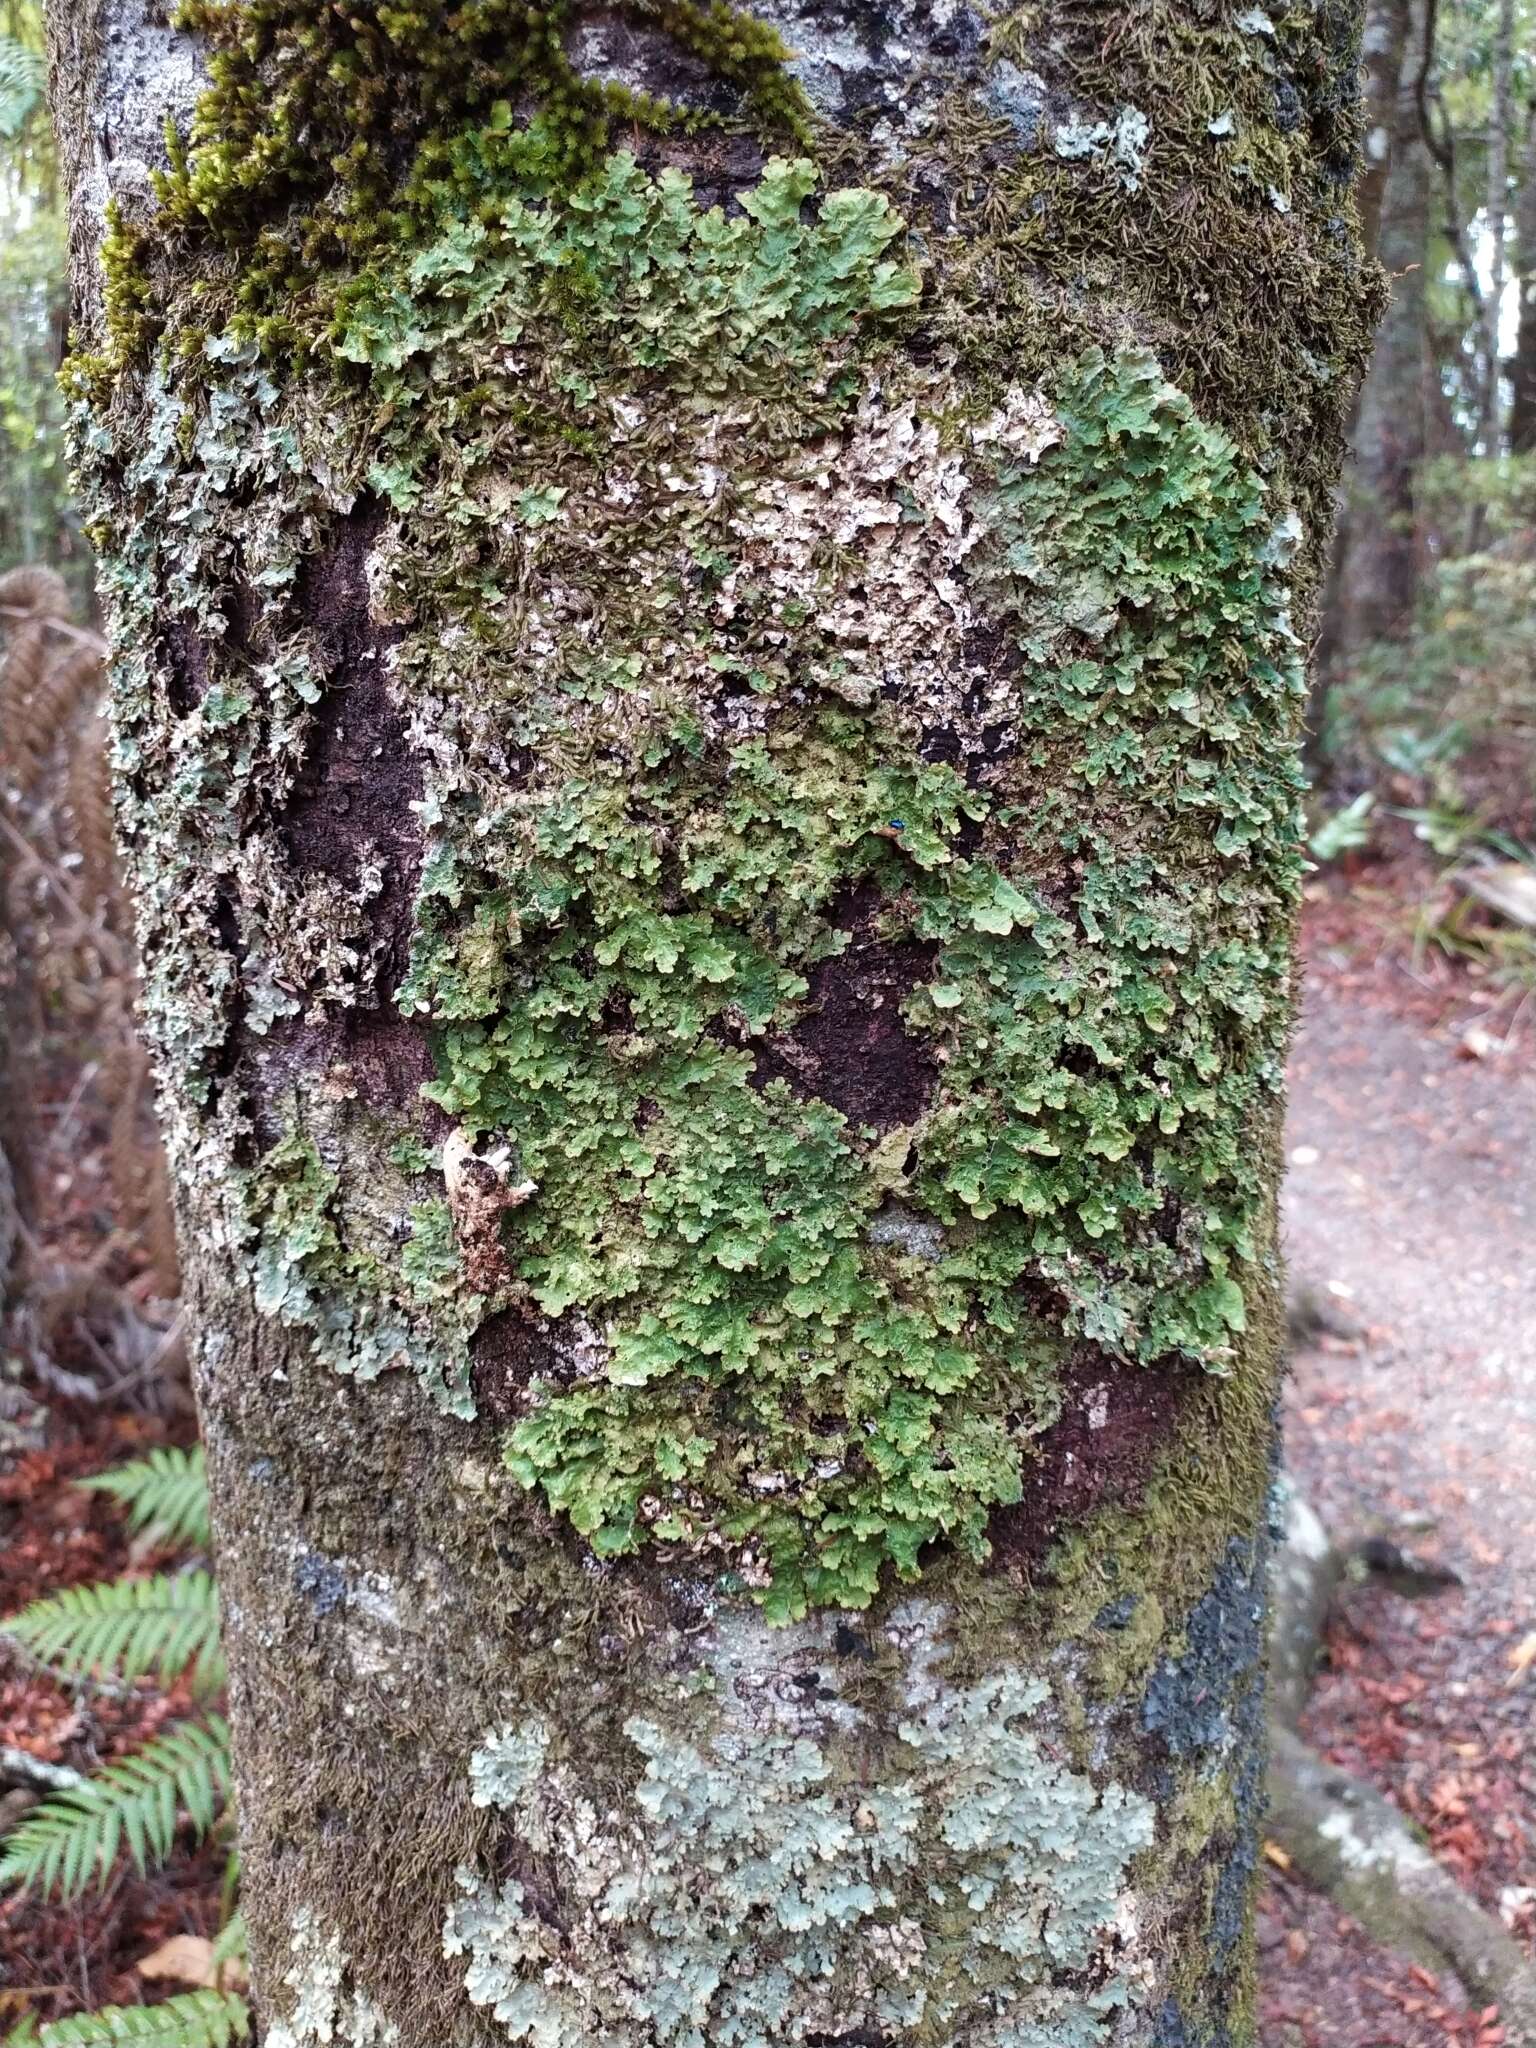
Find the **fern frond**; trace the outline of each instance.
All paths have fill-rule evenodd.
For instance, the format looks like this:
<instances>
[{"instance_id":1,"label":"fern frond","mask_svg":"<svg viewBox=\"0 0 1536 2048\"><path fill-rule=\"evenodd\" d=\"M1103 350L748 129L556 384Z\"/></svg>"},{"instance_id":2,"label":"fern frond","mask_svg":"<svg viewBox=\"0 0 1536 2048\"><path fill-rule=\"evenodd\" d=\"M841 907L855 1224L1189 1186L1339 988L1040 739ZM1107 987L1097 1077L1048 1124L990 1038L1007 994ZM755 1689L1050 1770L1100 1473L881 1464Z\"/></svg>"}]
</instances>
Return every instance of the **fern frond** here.
<instances>
[{"instance_id":1,"label":"fern frond","mask_svg":"<svg viewBox=\"0 0 1536 2048\"><path fill-rule=\"evenodd\" d=\"M187 1673L198 1692L213 1693L224 1683L224 1667L218 1641L219 1616L216 1587L209 1572L198 1570L70 1589L36 1602L0 1625L0 1630L64 1676L83 1676L93 1672L128 1679L152 1674L166 1684Z\"/></svg>"},{"instance_id":2,"label":"fern frond","mask_svg":"<svg viewBox=\"0 0 1536 2048\"><path fill-rule=\"evenodd\" d=\"M109 1494L127 1509L130 1527L136 1532L150 1532L166 1544L206 1550L210 1542L206 1465L201 1445L189 1451L171 1448L156 1449L141 1459L80 1481L84 1488Z\"/></svg>"},{"instance_id":3,"label":"fern frond","mask_svg":"<svg viewBox=\"0 0 1536 2048\"><path fill-rule=\"evenodd\" d=\"M250 2012L244 2000L234 1993L199 1989L150 2006L107 2007L98 2011L44 2024L40 2037L41 2048L228 2048L250 2037Z\"/></svg>"},{"instance_id":4,"label":"fern frond","mask_svg":"<svg viewBox=\"0 0 1536 2048\"><path fill-rule=\"evenodd\" d=\"M9 138L19 133L28 116L41 99L45 80L45 66L41 53L11 35L0 35L0 137Z\"/></svg>"},{"instance_id":5,"label":"fern frond","mask_svg":"<svg viewBox=\"0 0 1536 2048\"><path fill-rule=\"evenodd\" d=\"M232 1963L245 1963L248 1959L248 1933L243 1913L236 1911L221 1930L213 1942L210 1963L213 1970L217 1971Z\"/></svg>"},{"instance_id":6,"label":"fern frond","mask_svg":"<svg viewBox=\"0 0 1536 2048\"><path fill-rule=\"evenodd\" d=\"M67 585L59 572L40 564L25 564L0 573L0 608L13 611L34 613L44 618L67 618L70 609ZM0 48L8 40L0 36Z\"/></svg>"},{"instance_id":7,"label":"fern frond","mask_svg":"<svg viewBox=\"0 0 1536 2048\"><path fill-rule=\"evenodd\" d=\"M103 1887L121 1847L126 1846L140 1874L163 1864L171 1854L181 1813L186 1812L199 1839L209 1833L230 1794L229 1734L223 1718L212 1714L205 1722L183 1723L154 1738L141 1752L114 1763L78 1787L50 1795L10 1830L0 1854L0 1886L14 1884L72 1901L93 1883Z\"/></svg>"}]
</instances>

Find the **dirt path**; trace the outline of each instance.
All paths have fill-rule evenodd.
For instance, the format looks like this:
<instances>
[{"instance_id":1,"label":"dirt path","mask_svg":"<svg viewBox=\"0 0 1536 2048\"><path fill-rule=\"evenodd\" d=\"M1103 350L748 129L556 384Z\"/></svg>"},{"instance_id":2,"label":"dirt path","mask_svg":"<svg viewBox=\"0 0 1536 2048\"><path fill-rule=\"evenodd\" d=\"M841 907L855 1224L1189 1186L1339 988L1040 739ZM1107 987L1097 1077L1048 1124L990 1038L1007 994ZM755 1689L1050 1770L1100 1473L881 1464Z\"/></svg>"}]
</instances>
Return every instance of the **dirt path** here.
<instances>
[{"instance_id":1,"label":"dirt path","mask_svg":"<svg viewBox=\"0 0 1536 2048\"><path fill-rule=\"evenodd\" d=\"M1536 1628L1536 1073L1527 1059L1465 1056L1462 1015L1438 1027L1390 1001L1390 987L1320 971L1311 977L1292 1068L1285 1225L1292 1297L1313 1327L1300 1341L1287 1401L1288 1460L1297 1481L1338 1535L1379 1534L1456 1570L1463 1588L1433 1602L1409 1602L1373 1585L1346 1598L1305 1732L1326 1754L1379 1785L1427 1830L1433 1846L1484 1904L1526 1934L1535 1929L1536 1838L1536 1663L1521 1667L1521 1646ZM1458 1990L1407 1971L1281 1877L1264 1905L1266 2043L1326 2048L1498 2041L1496 2018L1470 2012Z\"/></svg>"}]
</instances>

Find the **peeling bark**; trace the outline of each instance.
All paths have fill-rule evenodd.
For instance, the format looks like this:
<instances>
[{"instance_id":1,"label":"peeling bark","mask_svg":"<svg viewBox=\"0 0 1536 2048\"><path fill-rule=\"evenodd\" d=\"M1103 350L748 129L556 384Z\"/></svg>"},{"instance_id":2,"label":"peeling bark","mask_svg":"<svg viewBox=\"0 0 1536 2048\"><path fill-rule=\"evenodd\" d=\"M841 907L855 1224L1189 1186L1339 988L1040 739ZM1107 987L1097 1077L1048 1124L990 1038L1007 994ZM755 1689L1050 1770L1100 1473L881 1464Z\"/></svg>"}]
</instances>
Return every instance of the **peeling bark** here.
<instances>
[{"instance_id":1,"label":"peeling bark","mask_svg":"<svg viewBox=\"0 0 1536 2048\"><path fill-rule=\"evenodd\" d=\"M1087 5L987 24L964 8L778 6L764 19L683 5L426 12L194 1L177 31L114 0L54 31L78 248L77 445L114 618L116 771L181 1202L219 1544L257 1997L269 2046L769 2042L1151 2048L1252 2041L1250 1893L1263 1772L1262 1627L1281 1327L1273 1204L1295 897L1301 673L1343 431L1378 289L1355 236L1357 10Z\"/></svg>"}]
</instances>

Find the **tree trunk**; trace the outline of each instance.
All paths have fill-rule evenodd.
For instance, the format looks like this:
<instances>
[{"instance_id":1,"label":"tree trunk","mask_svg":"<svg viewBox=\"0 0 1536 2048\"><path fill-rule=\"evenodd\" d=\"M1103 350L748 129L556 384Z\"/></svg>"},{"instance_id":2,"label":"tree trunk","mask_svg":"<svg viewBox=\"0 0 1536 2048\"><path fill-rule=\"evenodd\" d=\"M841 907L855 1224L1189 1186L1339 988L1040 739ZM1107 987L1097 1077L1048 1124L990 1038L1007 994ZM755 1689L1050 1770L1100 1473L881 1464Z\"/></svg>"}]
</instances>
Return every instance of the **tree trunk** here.
<instances>
[{"instance_id":1,"label":"tree trunk","mask_svg":"<svg viewBox=\"0 0 1536 2048\"><path fill-rule=\"evenodd\" d=\"M1519 313L1515 352L1511 366L1510 451L1515 454L1536 453L1536 97L1526 108L1517 200L1515 261L1519 288Z\"/></svg>"},{"instance_id":2,"label":"tree trunk","mask_svg":"<svg viewBox=\"0 0 1536 2048\"><path fill-rule=\"evenodd\" d=\"M193 1L189 34L153 26L145 0L55 19L56 97L75 201L77 450L113 617L120 808L180 1201L224 1588L256 1988L268 2044L934 2044L1025 2048L1253 2041L1249 1902L1262 1778L1262 1613L1281 1326L1273 1205L1297 860L1301 671L1345 420L1376 305L1352 219L1358 28L1351 5L1242 13L1166 0L1024 9L990 30L968 9L783 7L769 21L677 0L593 11Z\"/></svg>"},{"instance_id":3,"label":"tree trunk","mask_svg":"<svg viewBox=\"0 0 1536 2048\"><path fill-rule=\"evenodd\" d=\"M1357 190L1361 245L1371 255L1377 252L1392 168L1405 145L1403 94L1415 92L1426 29L1421 0L1369 0L1362 39L1362 92L1363 162ZM1344 581L1351 545L1353 509L1348 491L1342 494L1320 607L1311 696L1306 723L1309 765L1320 780L1326 777L1325 753L1329 690L1341 674L1345 620ZM1358 397L1356 413L1350 420L1349 447L1358 447Z\"/></svg>"},{"instance_id":4,"label":"tree trunk","mask_svg":"<svg viewBox=\"0 0 1536 2048\"><path fill-rule=\"evenodd\" d=\"M1426 445L1426 254L1429 234L1430 162L1421 131L1418 92L1425 28L1425 0L1414 0L1412 28L1400 70L1390 168L1382 203L1377 251L1390 279L1391 294L1359 398L1354 426L1341 551L1325 656L1329 679L1339 681L1370 646L1401 637L1412 622L1421 554L1414 506Z\"/></svg>"},{"instance_id":5,"label":"tree trunk","mask_svg":"<svg viewBox=\"0 0 1536 2048\"><path fill-rule=\"evenodd\" d=\"M1505 297L1509 143L1512 74L1514 61L1514 0L1499 0L1492 56L1492 98L1488 144L1486 209L1489 276L1482 307L1482 381L1479 431L1480 453L1494 459L1503 452L1502 390L1503 374L1501 328Z\"/></svg>"},{"instance_id":6,"label":"tree trunk","mask_svg":"<svg viewBox=\"0 0 1536 2048\"><path fill-rule=\"evenodd\" d=\"M1398 97L1403 86L1414 88L1422 43L1422 24L1417 45L1409 41L1416 11L1412 0L1369 0L1362 40L1362 117L1364 132L1363 158L1357 197L1362 245L1373 254L1377 248L1390 169L1403 139Z\"/></svg>"}]
</instances>

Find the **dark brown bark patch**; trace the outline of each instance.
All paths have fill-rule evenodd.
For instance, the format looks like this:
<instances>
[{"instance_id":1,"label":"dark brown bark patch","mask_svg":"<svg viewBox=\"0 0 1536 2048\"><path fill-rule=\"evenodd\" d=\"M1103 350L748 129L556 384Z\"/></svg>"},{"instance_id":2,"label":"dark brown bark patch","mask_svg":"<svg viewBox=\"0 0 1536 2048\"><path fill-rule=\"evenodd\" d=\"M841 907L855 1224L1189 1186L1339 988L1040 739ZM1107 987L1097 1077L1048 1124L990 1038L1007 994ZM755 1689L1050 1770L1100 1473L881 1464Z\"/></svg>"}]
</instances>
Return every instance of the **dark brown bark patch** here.
<instances>
[{"instance_id":1,"label":"dark brown bark patch","mask_svg":"<svg viewBox=\"0 0 1536 2048\"><path fill-rule=\"evenodd\" d=\"M205 697L210 680L207 658L200 636L188 618L178 617L166 622L161 635L161 664L170 709L178 717L188 716Z\"/></svg>"},{"instance_id":2,"label":"dark brown bark patch","mask_svg":"<svg viewBox=\"0 0 1536 2048\"><path fill-rule=\"evenodd\" d=\"M376 935L385 941L386 967L397 980L407 963L415 881L420 865L421 841L418 815L410 806L422 798L422 765L408 745L404 720L387 684L387 656L401 630L374 620L369 601L366 562L387 515L380 502L366 499L342 519L329 545L308 557L299 583L299 607L324 667L325 683L306 760L277 827L295 871L354 880L367 847L385 864L384 892L369 907Z\"/></svg>"},{"instance_id":3,"label":"dark brown bark patch","mask_svg":"<svg viewBox=\"0 0 1536 2048\"><path fill-rule=\"evenodd\" d=\"M352 1008L309 1020L296 1016L275 1021L262 1037L250 1039L246 1051L259 1067L250 1091L257 1110L270 1105L273 1119L270 1129L259 1122L260 1133L269 1144L282 1135L292 1094L303 1091L322 1073L333 1088L342 1089L375 1112L420 1112L420 1130L428 1142L438 1142L452 1126L445 1113L421 1097L420 1090L435 1072L424 1028L385 1008Z\"/></svg>"},{"instance_id":4,"label":"dark brown bark patch","mask_svg":"<svg viewBox=\"0 0 1536 2048\"><path fill-rule=\"evenodd\" d=\"M360 977L357 1001L348 1009L278 1020L260 1039L246 1039L241 1058L259 1132L269 1139L280 1132L283 1102L320 1073L373 1110L405 1111L421 1107L420 1089L434 1072L423 1027L396 1014L390 999L408 964L422 838L415 803L423 789L421 763L408 746L405 722L387 684L387 654L400 632L373 619L369 599L366 563L386 516L382 505L366 499L340 521L331 540L307 559L298 588L298 614L311 631L324 685L303 767L274 827L295 874L324 874L351 884L365 859L377 858L383 870L383 888L361 908L372 950L372 971ZM423 1110L428 1136L440 1137L449 1125L439 1111Z\"/></svg>"},{"instance_id":5,"label":"dark brown bark patch","mask_svg":"<svg viewBox=\"0 0 1536 2048\"><path fill-rule=\"evenodd\" d=\"M535 1379L557 1380L562 1377L561 1356L546 1325L517 1306L488 1317L471 1340L471 1379L478 1415L492 1423L511 1424L526 1413L528 1388Z\"/></svg>"},{"instance_id":6,"label":"dark brown bark patch","mask_svg":"<svg viewBox=\"0 0 1536 2048\"><path fill-rule=\"evenodd\" d=\"M1059 1535L1101 1505L1138 1506L1157 1457L1176 1432L1197 1369L1177 1366L1150 1368L1117 1366L1097 1356L1072 1365L1064 1376L1061 1418L1037 1439L1034 1457L1024 1466L1021 1501L995 1512L987 1528L996 1560L1007 1568L1037 1565Z\"/></svg>"},{"instance_id":7,"label":"dark brown bark patch","mask_svg":"<svg viewBox=\"0 0 1536 2048\"><path fill-rule=\"evenodd\" d=\"M861 891L844 906L839 919L850 938L846 950L814 967L802 1013L791 1031L755 1048L757 1084L783 1077L799 1095L814 1096L842 1112L854 1124L886 1129L917 1122L929 1105L940 1071L931 1045L908 1034L901 1011L903 999L932 976L937 949L927 942L877 939L871 928L881 900L873 892Z\"/></svg>"}]
</instances>

